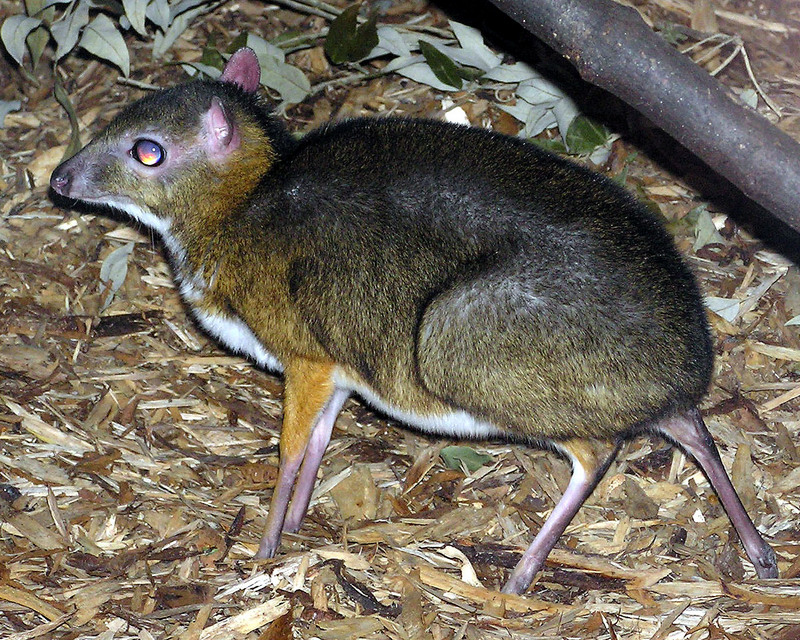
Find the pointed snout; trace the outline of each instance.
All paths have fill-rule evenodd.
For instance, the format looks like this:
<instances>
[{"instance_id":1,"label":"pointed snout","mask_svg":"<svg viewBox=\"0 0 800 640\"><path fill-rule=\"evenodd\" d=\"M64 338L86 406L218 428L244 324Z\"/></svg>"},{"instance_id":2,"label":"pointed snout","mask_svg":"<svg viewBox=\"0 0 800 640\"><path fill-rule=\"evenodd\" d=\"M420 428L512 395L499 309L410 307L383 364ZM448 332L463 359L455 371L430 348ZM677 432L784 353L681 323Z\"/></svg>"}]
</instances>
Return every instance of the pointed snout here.
<instances>
[{"instance_id":1,"label":"pointed snout","mask_svg":"<svg viewBox=\"0 0 800 640\"><path fill-rule=\"evenodd\" d=\"M56 193L62 196L70 197L73 186L75 182L75 166L68 161L58 166L53 172L50 179L50 186Z\"/></svg>"},{"instance_id":2,"label":"pointed snout","mask_svg":"<svg viewBox=\"0 0 800 640\"><path fill-rule=\"evenodd\" d=\"M97 154L86 154L86 148L75 155L61 163L52 173L50 179L50 186L55 194L76 200L91 200L102 194L98 186L98 169Z\"/></svg>"}]
</instances>

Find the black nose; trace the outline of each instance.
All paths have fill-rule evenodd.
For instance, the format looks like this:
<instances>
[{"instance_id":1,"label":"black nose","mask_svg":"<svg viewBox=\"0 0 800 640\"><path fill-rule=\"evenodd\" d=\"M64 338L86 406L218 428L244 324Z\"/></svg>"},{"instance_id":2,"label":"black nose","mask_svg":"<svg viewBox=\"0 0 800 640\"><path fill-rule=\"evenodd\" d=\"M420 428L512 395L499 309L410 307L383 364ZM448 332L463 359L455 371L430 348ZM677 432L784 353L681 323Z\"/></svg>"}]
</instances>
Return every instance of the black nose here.
<instances>
[{"instance_id":1,"label":"black nose","mask_svg":"<svg viewBox=\"0 0 800 640\"><path fill-rule=\"evenodd\" d=\"M62 164L55 169L52 174L50 180L50 185L53 190L60 195L65 196L69 196L70 191L73 180L73 170L69 167Z\"/></svg>"}]
</instances>

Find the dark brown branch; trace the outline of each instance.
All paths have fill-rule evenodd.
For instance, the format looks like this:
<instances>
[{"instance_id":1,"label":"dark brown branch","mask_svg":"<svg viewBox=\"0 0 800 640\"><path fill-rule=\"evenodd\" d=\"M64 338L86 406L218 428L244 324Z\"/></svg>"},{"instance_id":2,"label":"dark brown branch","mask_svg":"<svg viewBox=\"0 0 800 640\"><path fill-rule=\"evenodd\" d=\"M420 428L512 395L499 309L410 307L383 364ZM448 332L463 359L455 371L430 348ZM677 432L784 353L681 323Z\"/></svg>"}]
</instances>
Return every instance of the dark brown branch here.
<instances>
[{"instance_id":1,"label":"dark brown branch","mask_svg":"<svg viewBox=\"0 0 800 640\"><path fill-rule=\"evenodd\" d=\"M800 231L800 145L757 113L733 100L719 82L651 31L635 10L610 0L490 0L500 9L572 62L583 79L612 93L639 111L745 193L749 197L795 230Z\"/></svg>"}]
</instances>

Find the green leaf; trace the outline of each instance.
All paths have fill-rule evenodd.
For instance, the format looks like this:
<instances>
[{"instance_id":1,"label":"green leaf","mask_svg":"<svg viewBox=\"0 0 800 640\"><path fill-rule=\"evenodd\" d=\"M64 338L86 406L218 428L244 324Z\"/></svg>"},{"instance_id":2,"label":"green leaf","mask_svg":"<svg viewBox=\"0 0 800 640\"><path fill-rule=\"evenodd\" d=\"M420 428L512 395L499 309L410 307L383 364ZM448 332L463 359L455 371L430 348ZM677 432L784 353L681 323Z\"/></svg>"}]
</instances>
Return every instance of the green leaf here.
<instances>
[{"instance_id":1,"label":"green leaf","mask_svg":"<svg viewBox=\"0 0 800 640\"><path fill-rule=\"evenodd\" d=\"M206 47L202 48L202 53L200 63L206 65L213 67L221 71L224 68L225 60L219 51L212 47Z\"/></svg>"},{"instance_id":2,"label":"green leaf","mask_svg":"<svg viewBox=\"0 0 800 640\"><path fill-rule=\"evenodd\" d=\"M162 31L166 31L171 23L172 15L168 0L153 0L147 7L145 13L146 17L159 27Z\"/></svg>"},{"instance_id":3,"label":"green leaf","mask_svg":"<svg viewBox=\"0 0 800 640\"><path fill-rule=\"evenodd\" d=\"M50 34L45 25L49 25L55 17L55 9L47 6L45 0L25 0L26 11L28 15L37 17L43 20L44 25L36 29L29 34L27 38L27 43L31 56L33 67L36 67L50 39Z\"/></svg>"},{"instance_id":4,"label":"green leaf","mask_svg":"<svg viewBox=\"0 0 800 640\"><path fill-rule=\"evenodd\" d=\"M176 16L199 7L207 11L210 6L214 3L214 0L180 0L180 1L172 5L171 8L172 15Z\"/></svg>"},{"instance_id":5,"label":"green leaf","mask_svg":"<svg viewBox=\"0 0 800 640\"><path fill-rule=\"evenodd\" d=\"M708 244L724 244L725 240L718 231L714 223L712 215L707 211L707 204L704 203L693 209L686 215L686 219L693 223L696 238L693 247L695 251Z\"/></svg>"},{"instance_id":6,"label":"green leaf","mask_svg":"<svg viewBox=\"0 0 800 640\"><path fill-rule=\"evenodd\" d=\"M580 115L573 119L568 129L565 138L565 144L570 153L579 155L591 153L595 149L601 145L605 144L611 134L607 128L585 116Z\"/></svg>"},{"instance_id":7,"label":"green leaf","mask_svg":"<svg viewBox=\"0 0 800 640\"><path fill-rule=\"evenodd\" d=\"M724 319L729 322L734 322L738 316L741 305L741 300L708 296L703 300L706 307Z\"/></svg>"},{"instance_id":8,"label":"green leaf","mask_svg":"<svg viewBox=\"0 0 800 640\"><path fill-rule=\"evenodd\" d=\"M499 65L485 74L485 78L505 83L516 83L531 79L539 73L526 63L522 62L506 64Z\"/></svg>"},{"instance_id":9,"label":"green leaf","mask_svg":"<svg viewBox=\"0 0 800 640\"><path fill-rule=\"evenodd\" d=\"M532 142L538 146L549 151L559 154L566 154L567 150L562 140L555 138L551 139L534 137L529 139Z\"/></svg>"},{"instance_id":10,"label":"green leaf","mask_svg":"<svg viewBox=\"0 0 800 640\"><path fill-rule=\"evenodd\" d=\"M440 451L440 456L447 467L454 470L460 470L465 467L469 472L473 472L492 460L492 456L485 454L480 454L470 447L454 445L445 447Z\"/></svg>"},{"instance_id":11,"label":"green leaf","mask_svg":"<svg viewBox=\"0 0 800 640\"><path fill-rule=\"evenodd\" d=\"M33 67L37 66L46 47L50 39L50 33L43 25L30 33L27 39L27 42L31 55Z\"/></svg>"},{"instance_id":12,"label":"green leaf","mask_svg":"<svg viewBox=\"0 0 800 640\"><path fill-rule=\"evenodd\" d=\"M379 38L377 32L377 14L371 13L363 24L359 26L356 32L356 36L352 43L351 54L351 60L356 61L368 56L371 51L379 44Z\"/></svg>"},{"instance_id":13,"label":"green leaf","mask_svg":"<svg viewBox=\"0 0 800 640\"><path fill-rule=\"evenodd\" d=\"M283 101L288 103L297 104L307 97L311 89L309 81L303 71L291 65L285 63L281 63L277 62L269 65L260 64L262 73L261 80L262 84L279 92Z\"/></svg>"},{"instance_id":14,"label":"green leaf","mask_svg":"<svg viewBox=\"0 0 800 640\"><path fill-rule=\"evenodd\" d=\"M343 10L331 24L325 41L324 50L329 59L335 64L357 61L365 57L377 46L379 41L376 24L376 14L371 14L367 20L359 27L357 19L361 6L361 2L350 6Z\"/></svg>"},{"instance_id":15,"label":"green leaf","mask_svg":"<svg viewBox=\"0 0 800 640\"><path fill-rule=\"evenodd\" d=\"M247 44L257 55L261 72L261 84L275 90L281 95L281 99L288 103L300 103L310 92L310 82L301 70L285 62L285 54L282 49L260 37L253 34L248 34Z\"/></svg>"},{"instance_id":16,"label":"green leaf","mask_svg":"<svg viewBox=\"0 0 800 640\"><path fill-rule=\"evenodd\" d=\"M746 89L739 94L739 98L743 103L752 108L755 109L758 107L758 96L757 92L753 89Z\"/></svg>"},{"instance_id":17,"label":"green leaf","mask_svg":"<svg viewBox=\"0 0 800 640\"><path fill-rule=\"evenodd\" d=\"M455 88L439 80L421 55L411 55L396 58L387 64L383 71L384 73L395 72L422 84L425 84L441 91L455 91Z\"/></svg>"},{"instance_id":18,"label":"green leaf","mask_svg":"<svg viewBox=\"0 0 800 640\"><path fill-rule=\"evenodd\" d=\"M45 0L41 6L41 10L48 9L46 8L52 7L58 4L69 4L75 2L75 0Z\"/></svg>"},{"instance_id":19,"label":"green leaf","mask_svg":"<svg viewBox=\"0 0 800 640\"><path fill-rule=\"evenodd\" d=\"M444 83L457 89L462 88L463 80L461 73L461 68L455 62L432 45L426 41L420 40L419 43L420 50L431 69L437 78Z\"/></svg>"},{"instance_id":20,"label":"green leaf","mask_svg":"<svg viewBox=\"0 0 800 640\"><path fill-rule=\"evenodd\" d=\"M677 46L684 42L688 38L687 34L683 32L681 27L674 23L666 23L658 33L666 41L673 46Z\"/></svg>"},{"instance_id":21,"label":"green leaf","mask_svg":"<svg viewBox=\"0 0 800 640\"><path fill-rule=\"evenodd\" d=\"M110 18L104 14L98 14L84 30L79 45L90 53L110 62L120 68L125 76L129 76L130 66L129 55L125 41Z\"/></svg>"},{"instance_id":22,"label":"green leaf","mask_svg":"<svg viewBox=\"0 0 800 640\"><path fill-rule=\"evenodd\" d=\"M498 107L520 121L524 123L524 129L521 134L528 138L534 138L544 130L553 128L557 126L557 120L551 108L540 105L533 105L528 103L524 100L518 99L516 104L499 104ZM566 149L561 142L564 151L565 153Z\"/></svg>"},{"instance_id":23,"label":"green leaf","mask_svg":"<svg viewBox=\"0 0 800 640\"><path fill-rule=\"evenodd\" d=\"M142 36L147 38L147 33L145 27L146 10L150 0L122 0L124 11L134 30Z\"/></svg>"},{"instance_id":24,"label":"green leaf","mask_svg":"<svg viewBox=\"0 0 800 640\"><path fill-rule=\"evenodd\" d=\"M21 100L16 100L10 101L0 100L0 129L4 128L4 120L6 116L9 113L13 111L19 111L21 108Z\"/></svg>"},{"instance_id":25,"label":"green leaf","mask_svg":"<svg viewBox=\"0 0 800 640\"><path fill-rule=\"evenodd\" d=\"M611 177L611 180L624 187L626 184L629 172L629 166L627 162L620 172L615 175Z\"/></svg>"},{"instance_id":26,"label":"green leaf","mask_svg":"<svg viewBox=\"0 0 800 640\"><path fill-rule=\"evenodd\" d=\"M130 242L115 250L106 257L101 266L100 273L100 279L104 286L104 291L107 291L107 296L99 312L104 311L111 303L113 298L124 282L127 273L128 259L134 247L134 243Z\"/></svg>"},{"instance_id":27,"label":"green leaf","mask_svg":"<svg viewBox=\"0 0 800 640\"><path fill-rule=\"evenodd\" d=\"M67 113L71 129L70 140L65 151L62 161L66 160L76 154L82 146L79 135L79 124L77 114L67 92L60 79L56 76L54 88L54 96Z\"/></svg>"},{"instance_id":28,"label":"green leaf","mask_svg":"<svg viewBox=\"0 0 800 640\"><path fill-rule=\"evenodd\" d=\"M271 41L274 44L278 46L283 46L285 42L296 40L302 38L308 38L310 34L306 30L300 29L288 29L283 31L274 37Z\"/></svg>"},{"instance_id":29,"label":"green leaf","mask_svg":"<svg viewBox=\"0 0 800 640\"><path fill-rule=\"evenodd\" d=\"M473 81L483 77L485 75L483 71L477 68L471 68L463 66L458 66L458 73L460 77L464 80L469 81Z\"/></svg>"},{"instance_id":30,"label":"green leaf","mask_svg":"<svg viewBox=\"0 0 800 640\"><path fill-rule=\"evenodd\" d=\"M376 53L383 54L388 53L398 57L407 57L411 55L411 49L409 44L401 33L393 27L387 26L383 26L378 29L379 45Z\"/></svg>"},{"instance_id":31,"label":"green leaf","mask_svg":"<svg viewBox=\"0 0 800 640\"><path fill-rule=\"evenodd\" d=\"M161 58L177 39L189 26L193 22L195 18L208 10L206 6L199 6L175 15L168 27L163 34L157 32L153 41L153 50L152 55L155 60Z\"/></svg>"},{"instance_id":32,"label":"green leaf","mask_svg":"<svg viewBox=\"0 0 800 640\"><path fill-rule=\"evenodd\" d=\"M470 54L470 60L461 60L462 64L466 64L477 67L480 71L477 72L479 76L495 68L502 63L503 56L498 54L485 45L482 34L478 29L450 20L450 25L464 52Z\"/></svg>"},{"instance_id":33,"label":"green leaf","mask_svg":"<svg viewBox=\"0 0 800 640\"><path fill-rule=\"evenodd\" d=\"M259 36L254 34L248 34L246 42L246 45L254 51L259 59L263 68L263 61L269 58L276 60L280 63L285 62L285 53L282 48Z\"/></svg>"},{"instance_id":34,"label":"green leaf","mask_svg":"<svg viewBox=\"0 0 800 640\"><path fill-rule=\"evenodd\" d=\"M7 51L18 64L22 67L26 46L26 39L31 32L42 24L41 20L23 15L16 15L6 18L0 30L0 37Z\"/></svg>"},{"instance_id":35,"label":"green leaf","mask_svg":"<svg viewBox=\"0 0 800 640\"><path fill-rule=\"evenodd\" d=\"M360 10L361 3L350 6L343 10L331 24L324 45L324 50L329 59L336 64L339 64L349 60L349 43L354 38L357 28L357 17Z\"/></svg>"},{"instance_id":36,"label":"green leaf","mask_svg":"<svg viewBox=\"0 0 800 640\"><path fill-rule=\"evenodd\" d=\"M50 28L51 33L57 44L55 56L55 61L57 62L71 51L77 43L82 29L89 23L89 11L90 7L88 2L79 2L72 7L72 11L64 14L61 19L53 23Z\"/></svg>"},{"instance_id":37,"label":"green leaf","mask_svg":"<svg viewBox=\"0 0 800 640\"><path fill-rule=\"evenodd\" d=\"M248 32L241 32L231 43L229 47L226 49L225 53L229 54L233 54L239 49L247 46L248 36Z\"/></svg>"}]
</instances>

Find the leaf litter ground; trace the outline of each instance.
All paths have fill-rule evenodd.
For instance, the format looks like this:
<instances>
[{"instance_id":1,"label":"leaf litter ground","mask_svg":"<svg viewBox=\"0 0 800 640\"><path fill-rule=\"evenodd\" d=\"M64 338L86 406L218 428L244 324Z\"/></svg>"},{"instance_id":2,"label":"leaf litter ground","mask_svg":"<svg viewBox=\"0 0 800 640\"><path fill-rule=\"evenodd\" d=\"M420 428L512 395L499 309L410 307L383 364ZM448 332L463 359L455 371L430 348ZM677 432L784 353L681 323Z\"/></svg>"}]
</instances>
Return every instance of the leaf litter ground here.
<instances>
[{"instance_id":1,"label":"leaf litter ground","mask_svg":"<svg viewBox=\"0 0 800 640\"><path fill-rule=\"evenodd\" d=\"M800 454L797 449L800 345L798 327L785 323L800 313L800 273L796 266L739 226L722 204L688 215L703 203L699 170L672 173L628 141L616 141L604 170L615 175L627 166L628 186L658 205L709 297L722 302L712 316L717 348L717 376L703 409L741 497L780 557L781 580L758 583L706 478L682 454L658 441L640 438L630 443L568 530L526 598L500 595L496 591L568 482L568 466L549 453L495 443L452 443L411 433L351 400L336 427L307 520L298 535L287 536L276 560L253 562L276 472L282 382L219 350L189 322L155 243L123 222L56 209L47 199L46 180L68 141L68 123L56 101L0 61L3 99L27 98L22 111L9 116L0 132L2 191L0 226L0 633L4 638L378 638L796 638L800 633L798 495ZM463 109L470 123L514 134L520 125L497 105L505 96L483 91L444 94L396 75L365 81L335 82L287 114L292 129L303 131L339 116L388 113L442 118L444 96ZM789 38L798 25L767 3L759 20L744 2L727 6L719 28L743 36L761 84L785 112L779 124L798 139L798 84L790 66ZM223 7L192 26L171 51L176 60L196 60L201 42L226 42L243 27L268 37L293 29L317 31L328 25L324 19L248 1ZM64 74L84 130L94 133L141 90L118 83L113 69L73 59ZM130 41L135 79L165 87L183 78L180 69L151 63L146 46ZM446 28L446 17L435 7L416 1L385 4L395 21L415 19ZM318 47L288 56L315 84L338 78ZM648 20L688 23L693 5L677 0L661 0L639 4ZM99 275L108 256L133 242L122 284L111 298ZM722 77L733 88L750 86L743 67L733 63ZM470 446L462 467L447 464L454 444Z\"/></svg>"}]
</instances>

